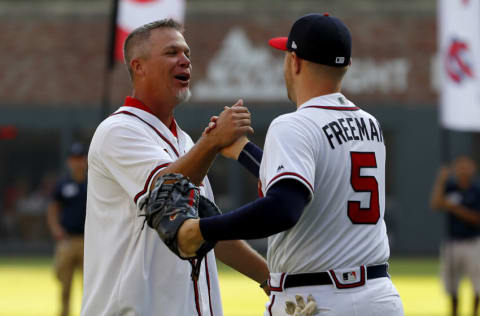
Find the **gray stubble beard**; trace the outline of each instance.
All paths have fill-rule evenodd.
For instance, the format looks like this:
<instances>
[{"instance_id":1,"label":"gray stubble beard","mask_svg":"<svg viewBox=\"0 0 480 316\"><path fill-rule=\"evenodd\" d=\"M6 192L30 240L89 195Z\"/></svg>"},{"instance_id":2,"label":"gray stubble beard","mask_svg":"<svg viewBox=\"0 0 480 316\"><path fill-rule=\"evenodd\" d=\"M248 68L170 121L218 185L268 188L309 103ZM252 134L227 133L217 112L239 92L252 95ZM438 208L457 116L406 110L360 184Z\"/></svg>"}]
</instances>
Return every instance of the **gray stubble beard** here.
<instances>
[{"instance_id":1,"label":"gray stubble beard","mask_svg":"<svg viewBox=\"0 0 480 316\"><path fill-rule=\"evenodd\" d=\"M189 101L189 100L191 97L191 92L189 88L182 90L176 95L177 100L179 104L182 103Z\"/></svg>"}]
</instances>

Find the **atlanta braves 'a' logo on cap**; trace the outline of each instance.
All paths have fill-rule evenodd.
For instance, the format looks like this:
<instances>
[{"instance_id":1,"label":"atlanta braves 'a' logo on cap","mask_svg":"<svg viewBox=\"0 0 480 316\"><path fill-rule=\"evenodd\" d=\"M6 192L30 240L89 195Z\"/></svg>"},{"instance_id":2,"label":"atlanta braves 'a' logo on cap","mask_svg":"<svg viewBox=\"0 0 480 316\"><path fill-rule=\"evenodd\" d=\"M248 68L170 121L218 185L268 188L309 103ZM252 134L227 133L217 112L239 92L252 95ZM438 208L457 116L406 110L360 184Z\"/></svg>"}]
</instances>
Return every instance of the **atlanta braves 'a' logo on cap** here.
<instances>
[{"instance_id":1,"label":"atlanta braves 'a' logo on cap","mask_svg":"<svg viewBox=\"0 0 480 316\"><path fill-rule=\"evenodd\" d=\"M469 46L467 42L453 38L448 48L446 56L445 65L447 74L450 79L457 83L461 83L465 79L474 77L472 66L472 54Z\"/></svg>"}]
</instances>

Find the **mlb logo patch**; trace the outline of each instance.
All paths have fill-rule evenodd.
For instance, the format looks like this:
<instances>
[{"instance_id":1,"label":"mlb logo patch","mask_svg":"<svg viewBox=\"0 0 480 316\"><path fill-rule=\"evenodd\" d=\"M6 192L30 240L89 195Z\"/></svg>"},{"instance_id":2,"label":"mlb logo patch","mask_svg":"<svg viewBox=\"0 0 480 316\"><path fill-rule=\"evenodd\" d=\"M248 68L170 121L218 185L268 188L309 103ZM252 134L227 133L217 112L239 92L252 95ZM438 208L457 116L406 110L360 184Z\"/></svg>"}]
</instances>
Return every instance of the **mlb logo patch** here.
<instances>
[{"instance_id":1,"label":"mlb logo patch","mask_svg":"<svg viewBox=\"0 0 480 316\"><path fill-rule=\"evenodd\" d=\"M365 285L366 275L366 270L365 266L360 266L360 267L340 269L338 270L329 270L328 272L336 288L339 289L353 288Z\"/></svg>"},{"instance_id":2,"label":"mlb logo patch","mask_svg":"<svg viewBox=\"0 0 480 316\"><path fill-rule=\"evenodd\" d=\"M335 62L336 64L340 64L344 63L345 59L345 57L336 57Z\"/></svg>"},{"instance_id":3,"label":"mlb logo patch","mask_svg":"<svg viewBox=\"0 0 480 316\"><path fill-rule=\"evenodd\" d=\"M343 273L343 281L355 281L357 277L357 273L354 271L349 272Z\"/></svg>"}]
</instances>

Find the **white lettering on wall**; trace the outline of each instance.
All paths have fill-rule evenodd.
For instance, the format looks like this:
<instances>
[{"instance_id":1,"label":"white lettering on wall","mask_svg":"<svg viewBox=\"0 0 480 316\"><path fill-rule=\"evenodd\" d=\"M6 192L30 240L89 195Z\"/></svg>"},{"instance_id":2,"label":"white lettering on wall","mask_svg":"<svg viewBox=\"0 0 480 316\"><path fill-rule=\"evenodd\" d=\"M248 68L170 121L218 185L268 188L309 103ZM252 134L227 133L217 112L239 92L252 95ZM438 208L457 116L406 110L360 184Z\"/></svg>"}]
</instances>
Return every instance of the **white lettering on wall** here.
<instances>
[{"instance_id":1,"label":"white lettering on wall","mask_svg":"<svg viewBox=\"0 0 480 316\"><path fill-rule=\"evenodd\" d=\"M283 76L283 55L276 52L266 44L261 47L254 47L248 38L244 30L240 28L234 28L229 32L216 55L212 57L208 66L206 76L195 84L193 88L193 99L198 100L231 100L237 98L243 98L266 101L287 100ZM388 93L405 93L408 88L408 74L410 66L409 61L404 58L387 59L380 61L369 58L353 58L352 66L347 73L343 86L344 91L349 94Z\"/></svg>"},{"instance_id":2,"label":"white lettering on wall","mask_svg":"<svg viewBox=\"0 0 480 316\"><path fill-rule=\"evenodd\" d=\"M220 100L236 98L245 98L261 100L278 100L286 99L286 94L284 86L283 71L283 55L270 50L270 46L266 45L260 48L255 47L251 44L244 31L239 28L233 28L226 37L220 49L210 62L207 69L206 78L195 84L192 96L198 100Z\"/></svg>"}]
</instances>

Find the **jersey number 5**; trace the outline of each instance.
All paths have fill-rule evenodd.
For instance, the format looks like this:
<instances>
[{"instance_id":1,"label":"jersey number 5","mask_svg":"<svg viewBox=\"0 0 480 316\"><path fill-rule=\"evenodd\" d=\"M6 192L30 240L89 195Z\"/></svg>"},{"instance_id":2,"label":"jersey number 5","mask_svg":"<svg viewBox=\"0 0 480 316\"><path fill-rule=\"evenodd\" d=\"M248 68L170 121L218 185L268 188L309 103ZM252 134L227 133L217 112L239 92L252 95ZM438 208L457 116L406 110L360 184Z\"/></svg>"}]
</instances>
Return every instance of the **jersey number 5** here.
<instances>
[{"instance_id":1,"label":"jersey number 5","mask_svg":"<svg viewBox=\"0 0 480 316\"><path fill-rule=\"evenodd\" d=\"M353 189L356 192L370 192L370 204L368 208L361 208L360 201L348 201L348 216L353 224L376 224L380 218L379 195L378 182L374 176L361 176L360 173L362 168L377 168L375 153L373 152L351 152L351 177L350 181Z\"/></svg>"}]
</instances>

